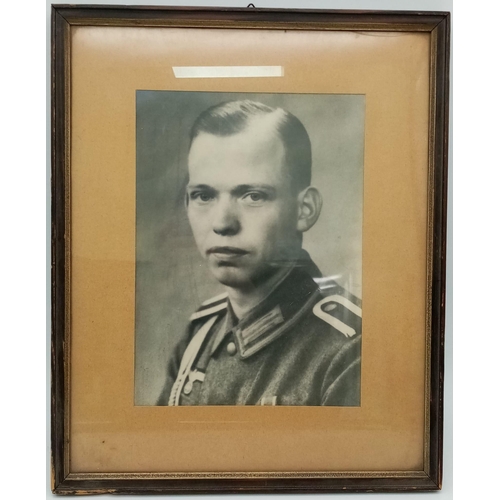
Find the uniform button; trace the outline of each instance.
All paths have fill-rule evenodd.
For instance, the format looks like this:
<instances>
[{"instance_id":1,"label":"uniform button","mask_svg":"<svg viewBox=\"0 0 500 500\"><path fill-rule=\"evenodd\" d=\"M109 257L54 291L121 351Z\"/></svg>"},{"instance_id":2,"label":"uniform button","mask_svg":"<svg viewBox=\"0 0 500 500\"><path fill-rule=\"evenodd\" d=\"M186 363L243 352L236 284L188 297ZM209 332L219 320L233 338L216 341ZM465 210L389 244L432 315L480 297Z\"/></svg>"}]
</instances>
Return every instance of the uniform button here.
<instances>
[{"instance_id":1,"label":"uniform button","mask_svg":"<svg viewBox=\"0 0 500 500\"><path fill-rule=\"evenodd\" d=\"M189 395L191 392L193 388L193 383L190 381L188 381L185 385L183 389L183 391L185 395Z\"/></svg>"},{"instance_id":2,"label":"uniform button","mask_svg":"<svg viewBox=\"0 0 500 500\"><path fill-rule=\"evenodd\" d=\"M234 342L229 342L226 349L227 349L228 354L232 356L236 353L236 346Z\"/></svg>"}]
</instances>

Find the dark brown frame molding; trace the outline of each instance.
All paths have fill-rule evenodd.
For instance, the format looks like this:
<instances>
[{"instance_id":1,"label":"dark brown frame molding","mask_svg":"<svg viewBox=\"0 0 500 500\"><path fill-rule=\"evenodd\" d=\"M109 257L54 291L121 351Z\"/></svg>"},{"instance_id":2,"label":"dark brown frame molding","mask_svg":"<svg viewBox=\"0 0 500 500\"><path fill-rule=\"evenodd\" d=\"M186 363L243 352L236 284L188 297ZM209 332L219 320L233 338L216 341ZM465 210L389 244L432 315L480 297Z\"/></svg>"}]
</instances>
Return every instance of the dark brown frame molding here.
<instances>
[{"instance_id":1,"label":"dark brown frame molding","mask_svg":"<svg viewBox=\"0 0 500 500\"><path fill-rule=\"evenodd\" d=\"M131 493L140 494L148 493L283 492L386 491L434 490L441 488L443 445L443 400L447 175L450 33L450 14L446 12L345 11L265 9L246 9L86 6L52 5L52 110L52 320L51 451L52 490L59 494ZM71 277L69 232L71 211L69 190L70 182L70 31L72 26L142 26L244 28L311 30L345 30L431 32L431 90L429 144L429 248L427 257L429 270L428 321L430 336L428 359L428 382L425 471L404 473L365 473L295 474L291 473L205 474L72 474L69 470L69 451L68 378L70 337L69 288Z\"/></svg>"}]
</instances>

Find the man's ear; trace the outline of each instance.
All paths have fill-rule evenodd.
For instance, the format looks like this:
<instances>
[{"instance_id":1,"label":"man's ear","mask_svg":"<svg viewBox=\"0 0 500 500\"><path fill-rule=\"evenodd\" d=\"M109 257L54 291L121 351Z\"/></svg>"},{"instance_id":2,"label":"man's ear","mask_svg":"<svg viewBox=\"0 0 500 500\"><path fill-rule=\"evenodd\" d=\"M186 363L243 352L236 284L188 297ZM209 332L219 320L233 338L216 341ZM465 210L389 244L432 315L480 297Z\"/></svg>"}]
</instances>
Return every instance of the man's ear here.
<instances>
[{"instance_id":1,"label":"man's ear","mask_svg":"<svg viewBox=\"0 0 500 500\"><path fill-rule=\"evenodd\" d=\"M300 232L306 232L315 224L320 214L322 206L322 197L320 193L316 188L309 186L298 194L298 213L297 230Z\"/></svg>"}]
</instances>

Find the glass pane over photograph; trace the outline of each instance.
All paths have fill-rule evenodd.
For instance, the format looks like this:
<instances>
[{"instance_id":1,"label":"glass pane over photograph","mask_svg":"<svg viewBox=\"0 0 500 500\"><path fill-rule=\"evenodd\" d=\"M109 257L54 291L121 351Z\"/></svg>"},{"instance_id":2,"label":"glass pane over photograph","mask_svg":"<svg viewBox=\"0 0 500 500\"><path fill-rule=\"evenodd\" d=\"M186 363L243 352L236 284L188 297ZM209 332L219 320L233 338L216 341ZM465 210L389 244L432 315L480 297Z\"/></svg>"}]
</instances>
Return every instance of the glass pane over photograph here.
<instances>
[{"instance_id":1,"label":"glass pane over photograph","mask_svg":"<svg viewBox=\"0 0 500 500\"><path fill-rule=\"evenodd\" d=\"M140 90L136 92L136 241L135 406L215 405L359 406L361 397L361 369L362 297L361 276L365 95L193 92Z\"/></svg>"}]
</instances>

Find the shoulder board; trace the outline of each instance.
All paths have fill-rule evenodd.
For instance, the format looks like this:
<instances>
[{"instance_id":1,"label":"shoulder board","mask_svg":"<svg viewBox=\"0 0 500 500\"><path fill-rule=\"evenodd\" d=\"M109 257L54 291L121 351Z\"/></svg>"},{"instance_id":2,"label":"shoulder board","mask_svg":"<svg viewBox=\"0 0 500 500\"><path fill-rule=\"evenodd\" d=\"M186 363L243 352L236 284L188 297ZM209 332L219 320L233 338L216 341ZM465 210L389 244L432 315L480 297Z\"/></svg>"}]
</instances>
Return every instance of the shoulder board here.
<instances>
[{"instance_id":1,"label":"shoulder board","mask_svg":"<svg viewBox=\"0 0 500 500\"><path fill-rule=\"evenodd\" d=\"M210 305L216 303L221 302L219 301L227 299L228 295L227 292L226 292L219 295L213 297L205 301L201 304L201 307Z\"/></svg>"},{"instance_id":2,"label":"shoulder board","mask_svg":"<svg viewBox=\"0 0 500 500\"><path fill-rule=\"evenodd\" d=\"M227 308L227 293L224 293L208 300L202 303L199 309L194 313L190 316L190 321L194 321L198 319L210 316L223 310Z\"/></svg>"},{"instance_id":3,"label":"shoulder board","mask_svg":"<svg viewBox=\"0 0 500 500\"><path fill-rule=\"evenodd\" d=\"M349 338L361 333L361 327L362 311L360 306L345 296L340 294L334 294L326 297L317 302L313 308L313 312L317 317L331 326L346 337Z\"/></svg>"}]
</instances>

